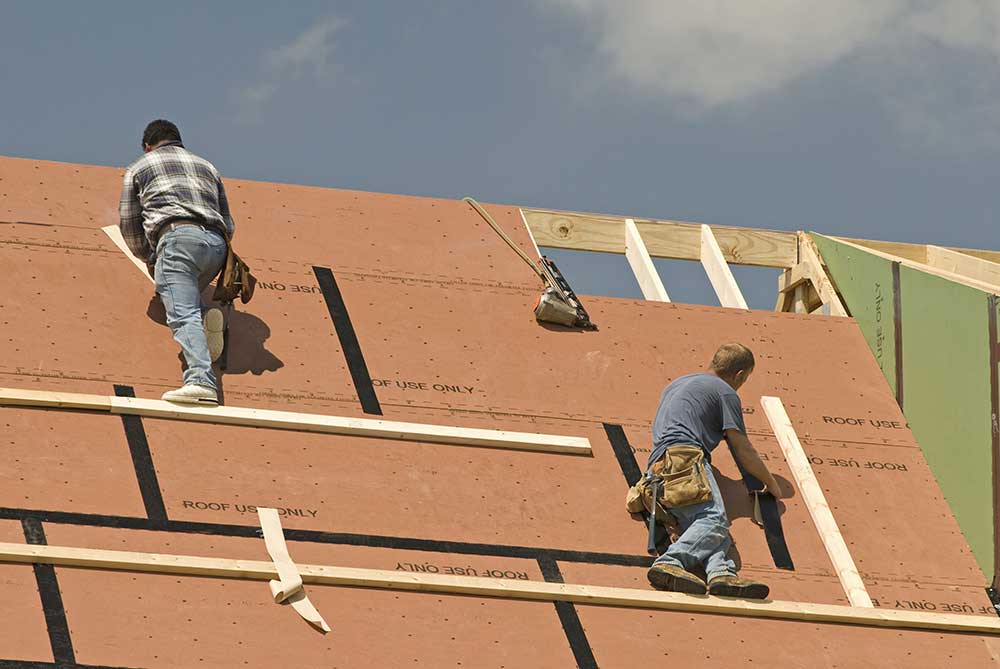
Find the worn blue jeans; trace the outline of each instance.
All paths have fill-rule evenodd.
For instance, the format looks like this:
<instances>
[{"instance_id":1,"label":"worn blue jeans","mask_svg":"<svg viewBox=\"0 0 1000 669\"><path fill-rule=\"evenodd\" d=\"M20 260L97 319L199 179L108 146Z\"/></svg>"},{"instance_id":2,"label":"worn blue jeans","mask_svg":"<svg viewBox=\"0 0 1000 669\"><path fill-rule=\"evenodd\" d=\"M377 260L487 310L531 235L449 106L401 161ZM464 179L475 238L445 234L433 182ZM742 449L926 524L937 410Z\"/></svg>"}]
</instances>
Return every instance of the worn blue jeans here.
<instances>
[{"instance_id":1,"label":"worn blue jeans","mask_svg":"<svg viewBox=\"0 0 1000 669\"><path fill-rule=\"evenodd\" d=\"M706 472L712 493L712 500L704 503L669 509L677 521L683 534L654 562L680 566L689 571L700 565L704 567L708 579L727 574L736 575L736 564L726 556L732 544L729 532L730 525L721 494L710 464L705 463Z\"/></svg>"},{"instance_id":2,"label":"worn blue jeans","mask_svg":"<svg viewBox=\"0 0 1000 669\"><path fill-rule=\"evenodd\" d=\"M227 255L226 240L219 234L191 225L184 225L162 234L157 244L154 280L165 309L167 323L181 348L187 365L182 382L217 389L217 382L211 367L212 363L203 327L201 293L221 270Z\"/></svg>"}]
</instances>

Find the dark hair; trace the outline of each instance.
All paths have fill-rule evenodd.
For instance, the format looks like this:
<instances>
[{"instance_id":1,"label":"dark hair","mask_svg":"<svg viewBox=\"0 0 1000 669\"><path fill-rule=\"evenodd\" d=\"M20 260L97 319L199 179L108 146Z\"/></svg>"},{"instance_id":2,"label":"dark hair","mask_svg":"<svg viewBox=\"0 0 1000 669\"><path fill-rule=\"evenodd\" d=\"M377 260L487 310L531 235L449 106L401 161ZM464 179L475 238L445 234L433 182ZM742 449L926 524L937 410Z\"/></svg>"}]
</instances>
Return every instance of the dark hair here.
<instances>
[{"instance_id":1,"label":"dark hair","mask_svg":"<svg viewBox=\"0 0 1000 669\"><path fill-rule=\"evenodd\" d=\"M165 141L181 141L181 137L177 126L173 123L164 119L158 119L149 123L145 128L142 139L143 149L147 145L154 146L160 142Z\"/></svg>"},{"instance_id":2,"label":"dark hair","mask_svg":"<svg viewBox=\"0 0 1000 669\"><path fill-rule=\"evenodd\" d=\"M719 375L727 378L731 378L741 371L752 371L755 365L754 357L749 348L737 343L723 344L714 355L709 368Z\"/></svg>"}]
</instances>

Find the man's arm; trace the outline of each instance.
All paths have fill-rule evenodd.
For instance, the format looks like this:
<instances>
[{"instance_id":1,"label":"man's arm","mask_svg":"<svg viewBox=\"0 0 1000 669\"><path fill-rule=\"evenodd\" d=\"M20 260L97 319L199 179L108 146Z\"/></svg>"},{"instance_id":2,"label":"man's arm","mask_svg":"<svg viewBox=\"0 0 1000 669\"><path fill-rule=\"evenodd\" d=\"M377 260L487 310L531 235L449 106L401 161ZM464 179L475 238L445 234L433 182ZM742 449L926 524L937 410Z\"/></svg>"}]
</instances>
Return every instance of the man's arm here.
<instances>
[{"instance_id":1,"label":"man's arm","mask_svg":"<svg viewBox=\"0 0 1000 669\"><path fill-rule=\"evenodd\" d=\"M747 472L764 483L767 491L777 498L783 497L782 489L759 456L746 434L736 429L727 429L724 434L734 456Z\"/></svg>"},{"instance_id":2,"label":"man's arm","mask_svg":"<svg viewBox=\"0 0 1000 669\"><path fill-rule=\"evenodd\" d=\"M126 170L124 177L119 207L120 219L120 229L123 238L130 251L138 258L148 263L151 255L151 251L143 227L142 210L132 170Z\"/></svg>"},{"instance_id":3,"label":"man's arm","mask_svg":"<svg viewBox=\"0 0 1000 669\"><path fill-rule=\"evenodd\" d=\"M235 226L232 218L226 193L221 177L217 177L218 189L218 200L220 209L220 213L226 226L227 232L227 236L231 241L235 232Z\"/></svg>"}]
</instances>

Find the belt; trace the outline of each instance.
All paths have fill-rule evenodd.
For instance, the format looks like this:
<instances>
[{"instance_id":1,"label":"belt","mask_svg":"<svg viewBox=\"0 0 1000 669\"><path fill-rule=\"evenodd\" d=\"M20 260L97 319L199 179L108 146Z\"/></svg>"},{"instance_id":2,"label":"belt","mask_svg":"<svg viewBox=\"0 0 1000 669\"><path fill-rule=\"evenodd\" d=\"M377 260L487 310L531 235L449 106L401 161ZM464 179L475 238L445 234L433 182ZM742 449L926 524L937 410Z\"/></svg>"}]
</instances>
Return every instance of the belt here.
<instances>
[{"instance_id":1,"label":"belt","mask_svg":"<svg viewBox=\"0 0 1000 669\"><path fill-rule=\"evenodd\" d=\"M175 220L161 225L157 232L156 240L153 246L154 250L158 244L161 237L168 232L173 231L182 226L195 226L207 231L215 232L217 234L221 234L216 228L200 222L191 220Z\"/></svg>"}]
</instances>

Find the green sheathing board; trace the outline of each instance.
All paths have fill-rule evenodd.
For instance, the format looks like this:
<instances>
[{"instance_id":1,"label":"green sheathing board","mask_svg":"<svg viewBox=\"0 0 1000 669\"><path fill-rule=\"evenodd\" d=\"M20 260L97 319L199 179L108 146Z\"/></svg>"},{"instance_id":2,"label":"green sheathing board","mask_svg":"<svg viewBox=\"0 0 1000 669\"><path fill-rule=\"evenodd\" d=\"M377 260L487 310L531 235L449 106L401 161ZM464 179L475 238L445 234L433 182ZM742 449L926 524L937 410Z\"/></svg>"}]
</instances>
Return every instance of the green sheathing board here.
<instances>
[{"instance_id":1,"label":"green sheathing board","mask_svg":"<svg viewBox=\"0 0 1000 669\"><path fill-rule=\"evenodd\" d=\"M899 270L900 292L903 408L910 426L986 577L993 578L992 405L989 366L988 324L989 294L903 265ZM891 388L896 392L896 354L892 262L823 236L812 234L833 282L862 331ZM914 511L919 513L920 501L914 498Z\"/></svg>"},{"instance_id":2,"label":"green sheathing board","mask_svg":"<svg viewBox=\"0 0 1000 669\"><path fill-rule=\"evenodd\" d=\"M813 233L812 237L819 249L824 262L849 311L858 323L877 362L892 390L896 395L896 357L894 335L895 326L893 300L892 263L876 256L823 236Z\"/></svg>"},{"instance_id":3,"label":"green sheathing board","mask_svg":"<svg viewBox=\"0 0 1000 669\"><path fill-rule=\"evenodd\" d=\"M989 366L988 322L989 294L905 266L900 269L902 304L902 353L905 415L984 573L993 577L993 527L991 397Z\"/></svg>"}]
</instances>

